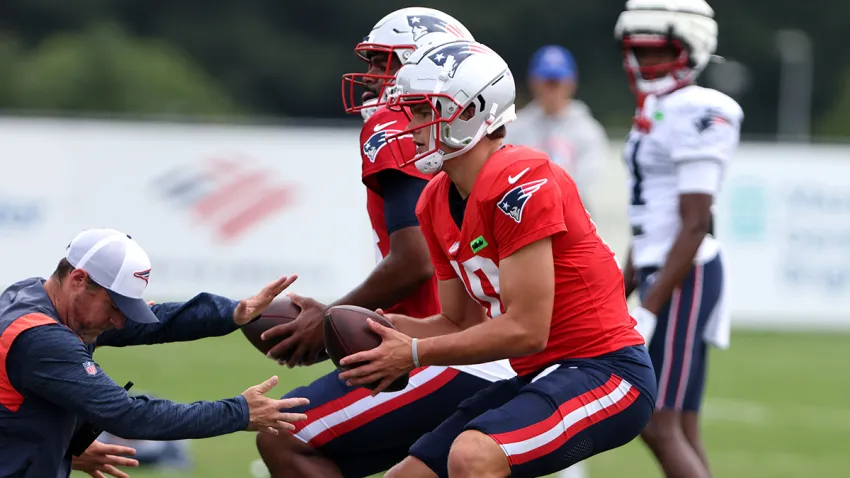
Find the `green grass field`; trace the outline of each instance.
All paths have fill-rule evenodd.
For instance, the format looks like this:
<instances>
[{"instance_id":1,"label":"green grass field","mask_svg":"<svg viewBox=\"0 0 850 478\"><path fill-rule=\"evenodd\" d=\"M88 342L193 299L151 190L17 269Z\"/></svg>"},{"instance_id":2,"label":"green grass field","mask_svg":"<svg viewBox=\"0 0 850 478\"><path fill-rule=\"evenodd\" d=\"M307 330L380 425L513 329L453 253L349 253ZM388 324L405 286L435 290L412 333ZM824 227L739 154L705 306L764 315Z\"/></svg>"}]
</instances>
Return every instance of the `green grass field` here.
<instances>
[{"instance_id":1,"label":"green grass field","mask_svg":"<svg viewBox=\"0 0 850 478\"><path fill-rule=\"evenodd\" d=\"M790 334L741 332L734 334L731 350L723 352L714 351L711 359L708 397L705 409L704 431L715 477L778 478L825 478L850 476L850 335L832 334ZM233 396L276 373L282 382L272 393L278 395L329 370L328 365L291 369L278 366L255 351L239 332L227 337L182 344L98 350L95 358L119 384L133 379L137 389L182 402ZM196 465L192 472L180 473L128 470L133 478L174 477L250 477L249 466L258 456L254 448L254 433L243 432L228 436L192 442L191 449ZM590 478L631 476L637 478L661 476L644 445L637 440L627 446L590 460ZM75 472L75 478L87 476Z\"/></svg>"}]
</instances>

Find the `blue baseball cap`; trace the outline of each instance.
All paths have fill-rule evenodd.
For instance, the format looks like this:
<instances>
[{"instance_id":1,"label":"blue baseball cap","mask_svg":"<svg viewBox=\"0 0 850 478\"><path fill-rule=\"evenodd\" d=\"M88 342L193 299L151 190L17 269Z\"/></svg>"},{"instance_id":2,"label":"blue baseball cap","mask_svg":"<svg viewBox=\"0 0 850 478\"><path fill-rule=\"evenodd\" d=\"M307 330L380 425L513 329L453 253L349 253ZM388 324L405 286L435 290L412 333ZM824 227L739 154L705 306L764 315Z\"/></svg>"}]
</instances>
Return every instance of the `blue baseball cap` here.
<instances>
[{"instance_id":1,"label":"blue baseball cap","mask_svg":"<svg viewBox=\"0 0 850 478\"><path fill-rule=\"evenodd\" d=\"M529 67L529 76L547 80L571 80L576 78L577 74L577 70L574 59L570 51L563 47L558 45L546 45L537 50L532 56Z\"/></svg>"}]
</instances>

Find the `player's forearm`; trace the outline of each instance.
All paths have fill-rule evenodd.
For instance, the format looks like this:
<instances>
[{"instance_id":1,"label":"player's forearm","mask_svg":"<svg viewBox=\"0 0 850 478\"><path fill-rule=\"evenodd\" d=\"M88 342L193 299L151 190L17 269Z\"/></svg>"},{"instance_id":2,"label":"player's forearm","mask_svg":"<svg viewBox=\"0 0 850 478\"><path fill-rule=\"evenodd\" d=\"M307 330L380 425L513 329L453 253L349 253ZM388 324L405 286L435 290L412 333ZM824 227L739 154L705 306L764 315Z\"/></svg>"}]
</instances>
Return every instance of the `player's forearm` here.
<instances>
[{"instance_id":1,"label":"player's forearm","mask_svg":"<svg viewBox=\"0 0 850 478\"><path fill-rule=\"evenodd\" d=\"M656 315L671 296L676 287L683 281L692 267L695 256L706 234L704 229L698 228L683 228L678 235L669 252L668 256L655 281L642 302L643 307Z\"/></svg>"},{"instance_id":2,"label":"player's forearm","mask_svg":"<svg viewBox=\"0 0 850 478\"><path fill-rule=\"evenodd\" d=\"M484 322L456 333L423 339L419 341L418 348L419 360L422 365L466 365L482 363L536 353L545 348L548 337L548 328L545 333L530 330L506 314L497 318Z\"/></svg>"},{"instance_id":3,"label":"player's forearm","mask_svg":"<svg viewBox=\"0 0 850 478\"><path fill-rule=\"evenodd\" d=\"M433 276L433 267L429 264L410 264L396 257L391 253L380 262L363 282L344 296L328 305L354 305L373 310L380 308L386 309L394 305L413 293Z\"/></svg>"},{"instance_id":4,"label":"player's forearm","mask_svg":"<svg viewBox=\"0 0 850 478\"><path fill-rule=\"evenodd\" d=\"M425 318L415 318L403 315L391 314L392 322L396 329L408 336L420 339L450 334L460 332L462 328L444 316L440 314Z\"/></svg>"},{"instance_id":5,"label":"player's forearm","mask_svg":"<svg viewBox=\"0 0 850 478\"><path fill-rule=\"evenodd\" d=\"M122 346L155 344L196 340L206 338L226 335L238 329L234 321L233 315L238 302L224 297L202 292L186 302L172 302L153 305L151 309L161 322L154 324L138 324L127 321L122 329L116 329L101 335L98 339L98 346Z\"/></svg>"}]
</instances>

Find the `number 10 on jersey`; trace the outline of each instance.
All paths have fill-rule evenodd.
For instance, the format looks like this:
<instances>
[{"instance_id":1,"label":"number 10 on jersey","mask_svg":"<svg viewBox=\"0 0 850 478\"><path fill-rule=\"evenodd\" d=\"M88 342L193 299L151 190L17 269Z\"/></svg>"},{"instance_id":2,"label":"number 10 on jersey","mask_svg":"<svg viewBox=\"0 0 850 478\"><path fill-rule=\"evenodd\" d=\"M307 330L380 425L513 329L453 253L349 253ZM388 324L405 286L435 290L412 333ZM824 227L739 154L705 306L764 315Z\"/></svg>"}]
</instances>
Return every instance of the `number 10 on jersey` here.
<instances>
[{"instance_id":1,"label":"number 10 on jersey","mask_svg":"<svg viewBox=\"0 0 850 478\"><path fill-rule=\"evenodd\" d=\"M479 256L474 256L460 264L456 261L450 261L451 265L462 280L469 294L487 310L490 317L495 318L504 313L499 291L499 270L494 261L488 258Z\"/></svg>"}]
</instances>

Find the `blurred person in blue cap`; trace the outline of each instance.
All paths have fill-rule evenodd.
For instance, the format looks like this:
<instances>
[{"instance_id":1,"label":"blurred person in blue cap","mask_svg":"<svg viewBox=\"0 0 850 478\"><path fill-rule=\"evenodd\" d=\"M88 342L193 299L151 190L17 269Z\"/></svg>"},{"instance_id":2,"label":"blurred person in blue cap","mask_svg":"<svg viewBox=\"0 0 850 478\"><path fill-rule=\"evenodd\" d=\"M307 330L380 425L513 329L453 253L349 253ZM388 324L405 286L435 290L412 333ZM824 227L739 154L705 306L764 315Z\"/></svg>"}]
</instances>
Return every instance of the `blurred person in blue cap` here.
<instances>
[{"instance_id":1,"label":"blurred person in blue cap","mask_svg":"<svg viewBox=\"0 0 850 478\"><path fill-rule=\"evenodd\" d=\"M599 168L609 155L609 141L601 124L593 118L587 104L574 98L577 85L578 72L575 61L568 49L558 45L546 45L536 51L530 60L528 84L534 100L517 112L517 119L509 130L505 142L513 144L524 145L546 152L552 160L566 169L577 183L583 201L587 204L587 191Z\"/></svg>"}]
</instances>

